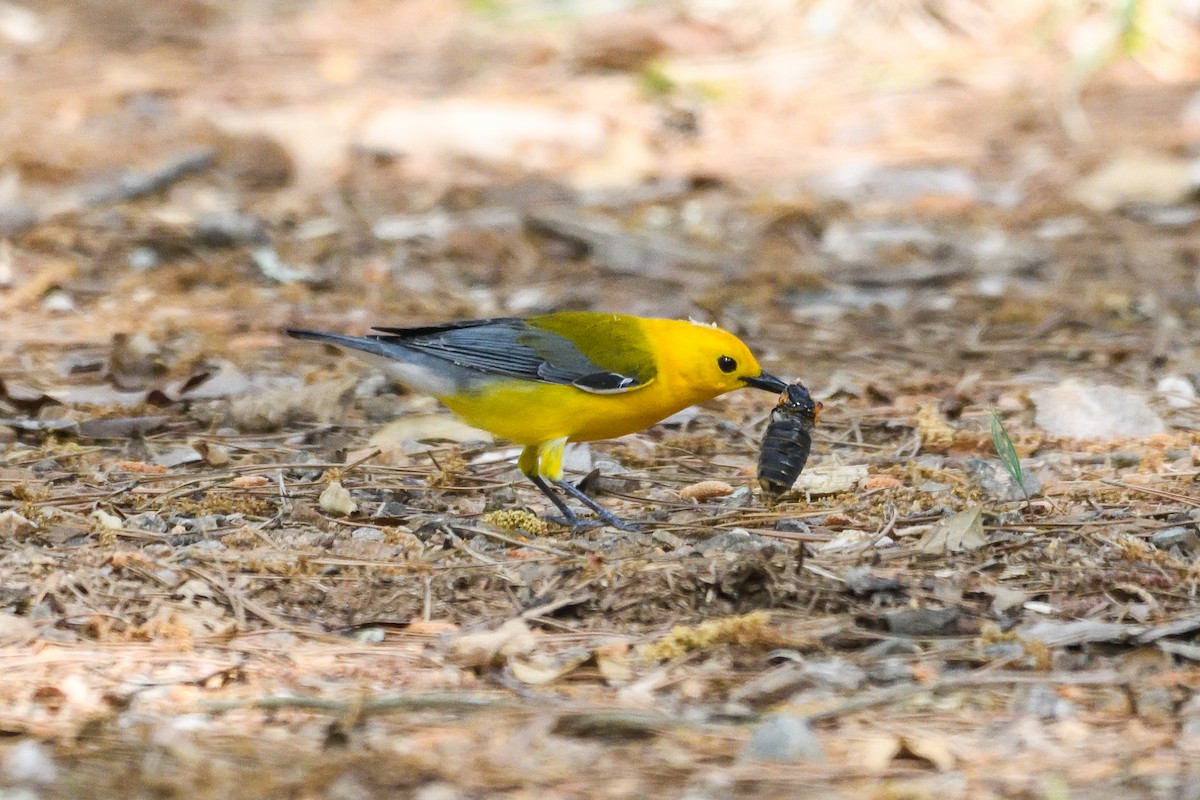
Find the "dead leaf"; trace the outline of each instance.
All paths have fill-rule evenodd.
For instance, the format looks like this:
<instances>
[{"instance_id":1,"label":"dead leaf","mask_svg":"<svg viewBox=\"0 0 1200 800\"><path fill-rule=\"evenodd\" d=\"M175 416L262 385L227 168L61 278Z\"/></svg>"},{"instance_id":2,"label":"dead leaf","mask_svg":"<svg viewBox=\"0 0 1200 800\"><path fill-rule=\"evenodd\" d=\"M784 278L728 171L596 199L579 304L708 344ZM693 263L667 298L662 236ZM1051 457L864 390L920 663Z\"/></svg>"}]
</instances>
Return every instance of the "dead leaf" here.
<instances>
[{"instance_id":1,"label":"dead leaf","mask_svg":"<svg viewBox=\"0 0 1200 800\"><path fill-rule=\"evenodd\" d=\"M232 461L228 447L202 439L195 439L188 443L201 457L206 464L210 466L219 467L228 465Z\"/></svg>"},{"instance_id":2,"label":"dead leaf","mask_svg":"<svg viewBox=\"0 0 1200 800\"><path fill-rule=\"evenodd\" d=\"M978 591L991 595L993 599L991 609L993 613L1000 614L1021 606L1028 600L1028 595L1025 591L999 585L979 587Z\"/></svg>"},{"instance_id":3,"label":"dead leaf","mask_svg":"<svg viewBox=\"0 0 1200 800\"><path fill-rule=\"evenodd\" d=\"M163 474L169 471L167 467L164 466L137 461L122 460L115 463L115 468L122 471L131 473L152 474Z\"/></svg>"},{"instance_id":4,"label":"dead leaf","mask_svg":"<svg viewBox=\"0 0 1200 800\"><path fill-rule=\"evenodd\" d=\"M271 482L268 477L261 475L244 475L233 479L227 484L231 488L262 488L268 486ZM322 498L325 496L323 492Z\"/></svg>"},{"instance_id":5,"label":"dead leaf","mask_svg":"<svg viewBox=\"0 0 1200 800\"><path fill-rule=\"evenodd\" d=\"M347 516L356 512L358 508L357 504L351 496L349 491L345 489L339 481L333 481L328 484L319 497L319 505L325 512L338 516Z\"/></svg>"},{"instance_id":6,"label":"dead leaf","mask_svg":"<svg viewBox=\"0 0 1200 800\"><path fill-rule=\"evenodd\" d=\"M984 546L987 541L983 531L982 508L976 506L939 521L923 536L916 546L918 552L936 554L974 550Z\"/></svg>"},{"instance_id":7,"label":"dead leaf","mask_svg":"<svg viewBox=\"0 0 1200 800\"><path fill-rule=\"evenodd\" d=\"M0 611L0 642L26 642L32 639L37 631L28 618L7 612Z\"/></svg>"},{"instance_id":8,"label":"dead leaf","mask_svg":"<svg viewBox=\"0 0 1200 800\"><path fill-rule=\"evenodd\" d=\"M119 530L123 528L123 520L119 517L108 513L100 509L96 509L91 513L90 517L97 522L103 528L113 530Z\"/></svg>"},{"instance_id":9,"label":"dead leaf","mask_svg":"<svg viewBox=\"0 0 1200 800\"><path fill-rule=\"evenodd\" d=\"M536 646L538 638L522 619L518 618L508 621L493 631L466 633L451 639L446 648L447 660L459 666L468 667L478 667L497 666L514 657L532 652Z\"/></svg>"},{"instance_id":10,"label":"dead leaf","mask_svg":"<svg viewBox=\"0 0 1200 800\"><path fill-rule=\"evenodd\" d=\"M882 772L888 768L901 751L902 746L900 737L889 734L880 734L872 736L865 741L859 754L855 760L871 772Z\"/></svg>"},{"instance_id":11,"label":"dead leaf","mask_svg":"<svg viewBox=\"0 0 1200 800\"><path fill-rule=\"evenodd\" d=\"M0 536L6 537L21 538L37 530L37 524L10 509L0 513Z\"/></svg>"},{"instance_id":12,"label":"dead leaf","mask_svg":"<svg viewBox=\"0 0 1200 800\"><path fill-rule=\"evenodd\" d=\"M958 621L962 612L956 605L943 608L906 608L888 612L882 615L889 630L896 635L918 637L951 635L958 632Z\"/></svg>"},{"instance_id":13,"label":"dead leaf","mask_svg":"<svg viewBox=\"0 0 1200 800\"><path fill-rule=\"evenodd\" d=\"M305 421L327 422L339 416L347 403L357 381L351 377L336 381L324 381L304 386L283 386L238 397L232 400L229 411L230 423L239 430L253 432L271 432L290 424Z\"/></svg>"},{"instance_id":14,"label":"dead leaf","mask_svg":"<svg viewBox=\"0 0 1200 800\"><path fill-rule=\"evenodd\" d=\"M599 673L609 684L626 682L633 678L633 671L629 662L629 655L630 647L628 642L621 641L610 643L597 647L594 653Z\"/></svg>"},{"instance_id":15,"label":"dead leaf","mask_svg":"<svg viewBox=\"0 0 1200 800\"><path fill-rule=\"evenodd\" d=\"M1165 431L1166 427L1162 419L1139 394L1113 385L1095 385L1071 379L1050 387L1029 392L1036 407L1035 424L1052 435L1081 440L1091 439L1108 440L1127 438L1142 439Z\"/></svg>"},{"instance_id":16,"label":"dead leaf","mask_svg":"<svg viewBox=\"0 0 1200 800\"><path fill-rule=\"evenodd\" d=\"M901 749L899 756L908 755L919 760L927 762L940 772L944 772L954 769L957 760L944 739L931 736L906 736L901 739Z\"/></svg>"},{"instance_id":17,"label":"dead leaf","mask_svg":"<svg viewBox=\"0 0 1200 800\"><path fill-rule=\"evenodd\" d=\"M459 626L447 620L427 620L419 618L415 618L408 623L405 629L406 633L421 635L438 635L450 633L455 633L460 630Z\"/></svg>"},{"instance_id":18,"label":"dead leaf","mask_svg":"<svg viewBox=\"0 0 1200 800\"><path fill-rule=\"evenodd\" d=\"M164 426L169 418L165 416L131 416L127 417L114 417L86 420L78 423L77 432L79 436L94 439L130 439L144 436Z\"/></svg>"},{"instance_id":19,"label":"dead leaf","mask_svg":"<svg viewBox=\"0 0 1200 800\"><path fill-rule=\"evenodd\" d=\"M133 391L145 389L155 381L163 377L167 370L158 346L144 333L140 332L131 336L124 333L118 333L113 335L108 364L107 377L117 389L124 391Z\"/></svg>"},{"instance_id":20,"label":"dead leaf","mask_svg":"<svg viewBox=\"0 0 1200 800\"><path fill-rule=\"evenodd\" d=\"M0 399L16 409L35 417L44 406L58 404L59 400L39 391L0 379Z\"/></svg>"},{"instance_id":21,"label":"dead leaf","mask_svg":"<svg viewBox=\"0 0 1200 800\"><path fill-rule=\"evenodd\" d=\"M693 499L701 502L730 495L735 491L733 486L723 481L707 480L687 486L680 490L679 495L682 499Z\"/></svg>"},{"instance_id":22,"label":"dead leaf","mask_svg":"<svg viewBox=\"0 0 1200 800\"><path fill-rule=\"evenodd\" d=\"M823 465L809 466L799 477L792 489L803 494L814 495L837 494L854 491L862 480L868 476L868 467L864 465Z\"/></svg>"},{"instance_id":23,"label":"dead leaf","mask_svg":"<svg viewBox=\"0 0 1200 800\"><path fill-rule=\"evenodd\" d=\"M557 663L552 659L544 657L534 657L529 659L509 658L507 664L510 671L515 678L523 683L530 685L543 685L548 684L574 671L588 659L587 653Z\"/></svg>"},{"instance_id":24,"label":"dead leaf","mask_svg":"<svg viewBox=\"0 0 1200 800\"><path fill-rule=\"evenodd\" d=\"M899 488L903 486L904 482L897 478L890 475L876 474L874 475L869 475L860 482L859 487L860 490L865 491Z\"/></svg>"},{"instance_id":25,"label":"dead leaf","mask_svg":"<svg viewBox=\"0 0 1200 800\"><path fill-rule=\"evenodd\" d=\"M472 427L448 414L415 414L401 417L380 428L369 440L369 446L385 452L398 451L409 453L431 449L422 443L435 442L493 442L492 434Z\"/></svg>"}]
</instances>

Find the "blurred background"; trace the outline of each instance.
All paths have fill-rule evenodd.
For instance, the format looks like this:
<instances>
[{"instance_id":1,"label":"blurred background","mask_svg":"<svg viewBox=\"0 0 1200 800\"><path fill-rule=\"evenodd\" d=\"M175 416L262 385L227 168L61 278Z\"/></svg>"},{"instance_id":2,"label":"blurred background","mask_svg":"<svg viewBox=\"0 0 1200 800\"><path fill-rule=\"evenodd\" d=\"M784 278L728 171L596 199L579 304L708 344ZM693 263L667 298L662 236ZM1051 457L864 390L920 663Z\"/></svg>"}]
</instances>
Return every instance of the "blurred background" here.
<instances>
[{"instance_id":1,"label":"blurred background","mask_svg":"<svg viewBox=\"0 0 1200 800\"><path fill-rule=\"evenodd\" d=\"M940 275L946 262L989 261L986 289L996 297L1044 257L1044 245L1085 235L1095 215L1130 213L1174 231L1195 221L1193 159L1200 136L1200 4L1190 0L1087 2L1083 0L886 0L621 2L617 0L249 0L164 0L156 2L0 2L0 235L28 235L18 256L7 253L0 281L11 285L69 256L71 277L49 277L18 297L73 309L111 288L120 328L136 285L143 300L143 326L168 325L171 289L195 290L206 305L247 299L210 296L246 279L320 317L357 310L373 319L529 312L543 308L608 306L672 316L702 312L751 328L763 302L794 312L888 299L863 271L906 270L882 281L895 293ZM286 323L285 303L243 323L262 330ZM857 269L853 291L810 293L844 277ZM958 232L945 236L914 220L951 220ZM106 335L109 321L98 307L85 333Z\"/></svg>"},{"instance_id":2,"label":"blurred background","mask_svg":"<svg viewBox=\"0 0 1200 800\"><path fill-rule=\"evenodd\" d=\"M413 789L412 797L662 797L683 789L687 797L1195 797L1200 708L1195 646L1200 455L1200 0L661 0L83 0L0 0L0 670L0 782L12 797L163 796L359 798ZM715 321L745 338L770 373L803 380L825 404L802 492L768 507L753 485L770 396L737 391L636 436L578 447L568 465L624 517L655 520L644 537L545 530L543 501L513 467L517 451L454 426L433 400L400 393L358 362L280 334L286 326L345 331L565 309L593 309ZM436 705L366 717L369 692L498 690L505 702L428 725ZM452 649L510 620L554 658L499 675L498 647L458 667ZM753 631L648 660L636 653L676 625L746 613ZM658 713L650 722L556 724L569 698ZM313 707L253 711L241 702L281 690L339 699L323 722ZM861 691L876 699L821 718L800 715ZM210 715L199 702L216 699L237 712ZM978 667L980 684L954 682Z\"/></svg>"}]
</instances>

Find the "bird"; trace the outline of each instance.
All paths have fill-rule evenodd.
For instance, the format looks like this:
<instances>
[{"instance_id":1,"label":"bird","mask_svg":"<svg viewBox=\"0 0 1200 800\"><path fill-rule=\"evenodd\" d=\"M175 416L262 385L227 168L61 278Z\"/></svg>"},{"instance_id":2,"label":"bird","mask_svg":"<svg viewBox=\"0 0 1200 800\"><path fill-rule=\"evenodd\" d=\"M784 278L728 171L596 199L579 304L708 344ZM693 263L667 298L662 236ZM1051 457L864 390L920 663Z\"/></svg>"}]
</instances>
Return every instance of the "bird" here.
<instances>
[{"instance_id":1,"label":"bird","mask_svg":"<svg viewBox=\"0 0 1200 800\"><path fill-rule=\"evenodd\" d=\"M643 430L682 409L746 386L780 394L788 387L784 381L764 371L744 341L715 325L689 320L660 319L594 311L564 311L524 317L496 317L409 328L374 327L367 337L289 327L286 334L297 339L318 341L351 351L410 389L435 397L469 424L522 446L517 468L552 502L562 516L549 519L577 530L598 523L578 516L554 488L588 508L602 524L628 531L639 527L620 519L562 476L565 444L613 438Z\"/></svg>"}]
</instances>

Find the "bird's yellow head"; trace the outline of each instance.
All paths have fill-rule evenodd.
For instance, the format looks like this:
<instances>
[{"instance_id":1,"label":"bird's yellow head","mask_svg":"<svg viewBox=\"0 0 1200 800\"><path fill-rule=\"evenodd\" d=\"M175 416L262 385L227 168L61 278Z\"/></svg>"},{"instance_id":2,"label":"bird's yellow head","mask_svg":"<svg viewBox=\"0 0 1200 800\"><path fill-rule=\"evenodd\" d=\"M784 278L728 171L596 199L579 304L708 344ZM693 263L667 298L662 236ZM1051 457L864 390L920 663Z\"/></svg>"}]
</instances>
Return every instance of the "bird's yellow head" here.
<instances>
[{"instance_id":1,"label":"bird's yellow head","mask_svg":"<svg viewBox=\"0 0 1200 800\"><path fill-rule=\"evenodd\" d=\"M660 363L659 375L669 375L679 384L678 390L695 398L694 402L718 396L732 390L749 386L779 393L787 387L784 382L764 372L755 357L740 339L727 331L713 326L692 322L671 321L670 330L663 331L660 340L663 344L659 362L670 362L667 369Z\"/></svg>"}]
</instances>

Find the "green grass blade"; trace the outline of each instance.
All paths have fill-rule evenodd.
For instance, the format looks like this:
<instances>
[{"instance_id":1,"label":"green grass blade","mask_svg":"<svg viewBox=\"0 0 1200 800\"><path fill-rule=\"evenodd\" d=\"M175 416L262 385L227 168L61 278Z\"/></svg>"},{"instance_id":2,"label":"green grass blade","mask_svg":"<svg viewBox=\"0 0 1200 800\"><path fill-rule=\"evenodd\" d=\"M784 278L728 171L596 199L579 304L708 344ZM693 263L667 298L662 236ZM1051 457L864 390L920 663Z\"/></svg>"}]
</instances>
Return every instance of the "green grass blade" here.
<instances>
[{"instance_id":1,"label":"green grass blade","mask_svg":"<svg viewBox=\"0 0 1200 800\"><path fill-rule=\"evenodd\" d=\"M1028 505L1029 497L1024 474L1015 446L1003 423L998 411L992 410L990 417L990 430L995 449L1005 469L1016 484L1020 487Z\"/></svg>"}]
</instances>

